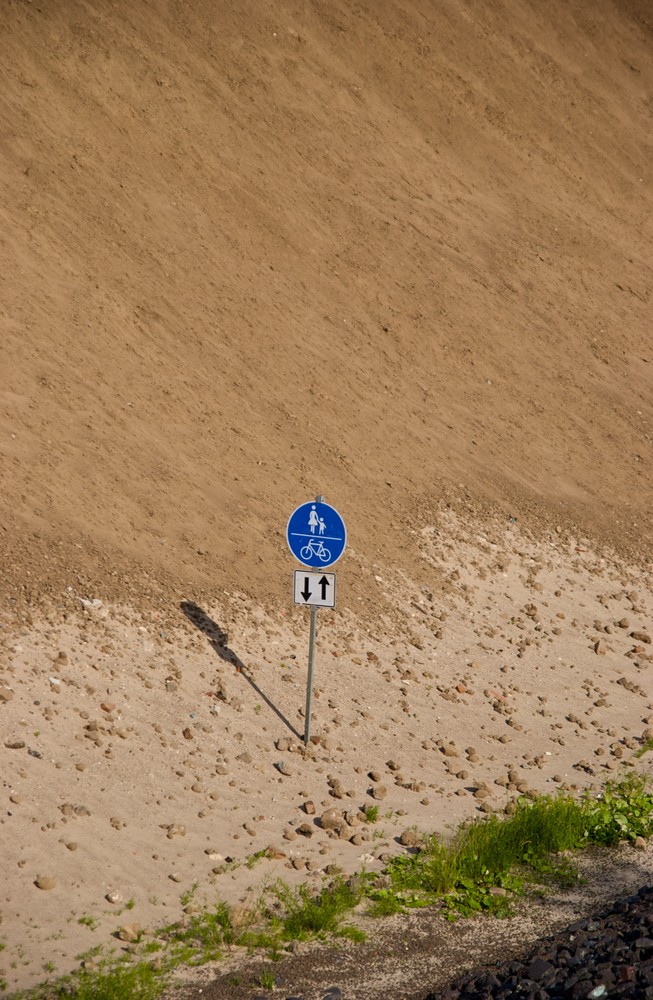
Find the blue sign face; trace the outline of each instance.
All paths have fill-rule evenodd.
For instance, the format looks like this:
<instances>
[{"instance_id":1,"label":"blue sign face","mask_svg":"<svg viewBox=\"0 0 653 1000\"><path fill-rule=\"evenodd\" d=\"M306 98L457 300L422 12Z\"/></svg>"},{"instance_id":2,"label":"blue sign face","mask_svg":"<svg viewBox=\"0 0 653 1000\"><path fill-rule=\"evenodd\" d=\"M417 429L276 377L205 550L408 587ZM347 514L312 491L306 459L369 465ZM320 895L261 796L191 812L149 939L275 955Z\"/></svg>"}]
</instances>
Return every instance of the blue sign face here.
<instances>
[{"instance_id":1,"label":"blue sign face","mask_svg":"<svg viewBox=\"0 0 653 1000\"><path fill-rule=\"evenodd\" d=\"M287 541L291 552L299 562L306 566L316 568L325 568L335 563L343 553L346 545L346 531L344 522L338 512L325 502L312 501L299 506L290 516L287 527Z\"/></svg>"}]
</instances>

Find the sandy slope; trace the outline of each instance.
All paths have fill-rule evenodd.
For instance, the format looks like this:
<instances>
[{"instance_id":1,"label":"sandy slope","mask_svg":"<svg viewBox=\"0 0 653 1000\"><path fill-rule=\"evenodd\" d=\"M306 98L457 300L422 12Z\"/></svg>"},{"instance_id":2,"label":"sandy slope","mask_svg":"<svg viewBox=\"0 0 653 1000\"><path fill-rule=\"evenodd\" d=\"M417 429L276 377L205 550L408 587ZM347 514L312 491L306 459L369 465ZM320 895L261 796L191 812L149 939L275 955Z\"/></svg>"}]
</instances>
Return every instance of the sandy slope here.
<instances>
[{"instance_id":1,"label":"sandy slope","mask_svg":"<svg viewBox=\"0 0 653 1000\"><path fill-rule=\"evenodd\" d=\"M194 883L235 903L253 897L265 874L297 879L399 848L395 838L410 826L444 831L488 803L500 809L519 789L513 770L535 791L601 781L627 767L653 712L650 678L651 439L653 424L651 325L653 24L648 3L628 2L423 2L176 4L100 0L72 5L5 0L0 11L0 744L3 805L0 831L7 872L0 901L3 976L14 986L37 981L50 960L63 972L84 948L108 942L121 921L152 928L180 914L180 895ZM292 605L284 527L290 510L319 491L343 512L349 533L335 614L321 614L314 748L302 753L306 614ZM301 804L349 810L377 801L385 818L373 829L348 825L342 840L328 837ZM182 601L201 608L209 635L183 614ZM243 862L269 845L281 856L249 868ZM36 888L39 875L56 880L52 890Z\"/></svg>"},{"instance_id":2,"label":"sandy slope","mask_svg":"<svg viewBox=\"0 0 653 1000\"><path fill-rule=\"evenodd\" d=\"M446 494L539 523L573 523L650 553L651 349L651 23L644 4L558 2L545 8L519 0L472 6L418 3L255 4L255 16L228 5L111 3L40 5L8 0L0 12L1 172L0 232L2 528L8 555L4 592L59 590L77 575L130 601L161 585L240 588L273 606L287 590L282 529L293 506L319 490L346 512L352 543L352 588L364 597L356 553L418 572L417 546L405 527L429 523L434 501Z\"/></svg>"}]
</instances>

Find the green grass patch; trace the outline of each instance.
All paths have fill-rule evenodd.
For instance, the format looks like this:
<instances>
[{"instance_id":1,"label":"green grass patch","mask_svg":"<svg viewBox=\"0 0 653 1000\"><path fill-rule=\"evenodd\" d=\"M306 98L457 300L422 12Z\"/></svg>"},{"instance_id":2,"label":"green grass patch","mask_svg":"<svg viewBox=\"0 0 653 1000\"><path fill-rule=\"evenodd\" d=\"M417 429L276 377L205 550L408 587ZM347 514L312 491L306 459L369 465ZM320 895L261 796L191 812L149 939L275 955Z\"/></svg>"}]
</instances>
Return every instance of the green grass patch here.
<instances>
[{"instance_id":1,"label":"green grass patch","mask_svg":"<svg viewBox=\"0 0 653 1000\"><path fill-rule=\"evenodd\" d=\"M156 1000L166 987L166 978L147 963L129 964L123 962L113 965L107 960L95 970L81 969L55 983L24 994L19 995L42 1000Z\"/></svg>"},{"instance_id":2,"label":"green grass patch","mask_svg":"<svg viewBox=\"0 0 653 1000\"><path fill-rule=\"evenodd\" d=\"M97 926L97 922L95 918L89 915L84 915L79 918L77 922L81 925L89 927L90 930L95 930Z\"/></svg>"},{"instance_id":3,"label":"green grass patch","mask_svg":"<svg viewBox=\"0 0 653 1000\"><path fill-rule=\"evenodd\" d=\"M267 852L265 848L256 852L251 855L246 859L245 864L248 869L252 869L260 860L266 857Z\"/></svg>"},{"instance_id":4,"label":"green grass patch","mask_svg":"<svg viewBox=\"0 0 653 1000\"><path fill-rule=\"evenodd\" d=\"M234 943L235 937L230 908L222 901L218 901L214 909L195 914L183 922L170 925L159 932L159 939L171 946L170 951L174 956L174 964L200 964L221 958L224 947Z\"/></svg>"},{"instance_id":5,"label":"green grass patch","mask_svg":"<svg viewBox=\"0 0 653 1000\"><path fill-rule=\"evenodd\" d=\"M514 813L506 819L493 815L463 825L448 844L435 835L427 839L421 853L393 857L384 870L382 879L369 890L372 914L385 915L406 908L441 904L448 918L484 911L507 916L511 911L510 900L534 883L549 883L568 887L579 879L568 854L589 845L611 846L621 841L650 836L653 831L653 795L646 790L646 781L632 775L615 784L610 784L596 797L587 794L580 801L566 794L518 800Z\"/></svg>"}]
</instances>

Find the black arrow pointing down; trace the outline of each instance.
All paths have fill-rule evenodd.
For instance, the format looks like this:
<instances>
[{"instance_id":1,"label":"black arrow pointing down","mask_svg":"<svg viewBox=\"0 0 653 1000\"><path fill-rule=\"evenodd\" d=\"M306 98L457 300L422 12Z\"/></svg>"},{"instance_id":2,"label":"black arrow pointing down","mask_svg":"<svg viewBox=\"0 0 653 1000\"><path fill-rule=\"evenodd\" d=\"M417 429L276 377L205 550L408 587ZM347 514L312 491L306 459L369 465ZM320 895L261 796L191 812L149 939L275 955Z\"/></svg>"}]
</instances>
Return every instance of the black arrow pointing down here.
<instances>
[{"instance_id":1,"label":"black arrow pointing down","mask_svg":"<svg viewBox=\"0 0 653 1000\"><path fill-rule=\"evenodd\" d=\"M304 598L305 602L308 601L312 594L312 592L309 588L309 578L305 577L304 589L300 592L302 597Z\"/></svg>"}]
</instances>

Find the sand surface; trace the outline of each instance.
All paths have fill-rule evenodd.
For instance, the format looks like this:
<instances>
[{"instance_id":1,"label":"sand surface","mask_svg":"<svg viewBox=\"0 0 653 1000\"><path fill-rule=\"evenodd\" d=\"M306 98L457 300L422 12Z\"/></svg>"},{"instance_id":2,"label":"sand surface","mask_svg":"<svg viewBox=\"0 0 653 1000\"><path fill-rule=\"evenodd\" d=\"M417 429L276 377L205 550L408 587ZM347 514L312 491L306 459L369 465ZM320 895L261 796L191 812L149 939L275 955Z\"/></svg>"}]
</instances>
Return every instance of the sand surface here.
<instances>
[{"instance_id":1,"label":"sand surface","mask_svg":"<svg viewBox=\"0 0 653 1000\"><path fill-rule=\"evenodd\" d=\"M148 933L181 917L194 887L193 905L224 900L240 909L252 906L267 883L281 877L291 884L320 879L333 868L380 870L388 853L409 849L398 842L405 831L451 833L462 820L499 809L523 793L596 788L633 770L650 773L649 755L634 756L653 731L653 691L651 687L651 580L643 572L557 535L546 545L515 524L497 524L473 535L448 512L422 538L424 560L448 571L447 587L429 593L405 580L370 576L395 607L397 617L362 630L348 610L320 611L310 743L304 747L308 611L294 607L270 617L239 597L203 608L189 602L167 619L71 593L47 617L3 627L3 812L0 824L5 856L3 899L4 974L17 986L43 978L46 960L65 972L81 953L99 944L121 951L115 932L135 922ZM338 831L325 830L319 818L336 809ZM365 823L358 814L367 806L379 806L376 823Z\"/></svg>"},{"instance_id":2,"label":"sand surface","mask_svg":"<svg viewBox=\"0 0 653 1000\"><path fill-rule=\"evenodd\" d=\"M634 756L653 720L651 620L653 353L651 337L653 21L649 2L496 0L482 4L415 0L236 4L103 1L70 5L4 0L0 18L0 836L4 861L0 906L0 977L17 989L73 968L80 953L99 944L121 948L113 934L128 922L150 930L180 916L186 892L247 905L267 879L318 880L327 866L378 866L406 829L443 832L526 791L584 788L650 763ZM338 564L338 607L320 611L311 744L304 749L308 612L292 603L293 559L284 542L288 514L320 492L346 519L349 546ZM350 815L341 837L327 835L318 818L329 807ZM356 820L365 803L380 806L375 825Z\"/></svg>"}]
</instances>

